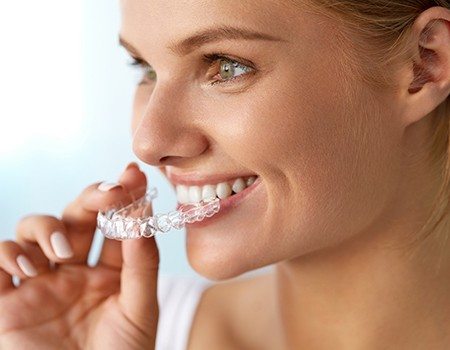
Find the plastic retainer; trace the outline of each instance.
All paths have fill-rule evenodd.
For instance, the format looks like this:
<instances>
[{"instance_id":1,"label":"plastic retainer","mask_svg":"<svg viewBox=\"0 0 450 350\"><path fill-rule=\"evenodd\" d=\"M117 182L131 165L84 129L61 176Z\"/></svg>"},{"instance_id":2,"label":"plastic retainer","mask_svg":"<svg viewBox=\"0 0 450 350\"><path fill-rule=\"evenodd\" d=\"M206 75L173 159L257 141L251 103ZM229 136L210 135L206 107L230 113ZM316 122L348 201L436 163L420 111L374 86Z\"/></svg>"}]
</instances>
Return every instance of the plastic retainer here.
<instances>
[{"instance_id":1,"label":"plastic retainer","mask_svg":"<svg viewBox=\"0 0 450 350\"><path fill-rule=\"evenodd\" d=\"M156 187L151 187L142 197L125 206L114 207L103 212L99 211L97 218L97 227L103 235L109 238L118 240L131 239L137 239L143 237L151 237L158 233L167 233L171 228L182 229L186 223L192 223L198 221L202 221L205 217L210 217L219 211L220 207L220 202L219 198L209 198L196 203L189 203L180 205L178 209L165 214L150 215L152 200L156 198L158 193Z\"/></svg>"}]
</instances>

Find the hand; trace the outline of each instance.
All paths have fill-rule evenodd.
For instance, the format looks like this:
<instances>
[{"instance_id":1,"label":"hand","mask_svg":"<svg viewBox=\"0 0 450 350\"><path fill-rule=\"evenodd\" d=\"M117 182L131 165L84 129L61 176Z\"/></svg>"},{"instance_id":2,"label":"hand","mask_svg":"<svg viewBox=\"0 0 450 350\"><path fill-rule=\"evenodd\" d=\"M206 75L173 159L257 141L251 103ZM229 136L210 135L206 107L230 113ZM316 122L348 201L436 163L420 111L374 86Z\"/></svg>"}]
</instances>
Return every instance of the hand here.
<instances>
[{"instance_id":1,"label":"hand","mask_svg":"<svg viewBox=\"0 0 450 350\"><path fill-rule=\"evenodd\" d=\"M95 266L87 266L87 260L96 227L96 218L99 210L105 210L116 203L129 203L133 200L129 192L136 191L135 198L145 194L147 183L146 176L138 167L131 165L124 172L118 182L122 185L104 192L97 189L98 183L90 185L72 202L64 210L61 219L46 215L32 215L24 217L17 225L16 241L0 241L0 349L150 349L154 349L159 311L157 299L157 279L159 264L159 253L154 237L120 241L105 238L99 260ZM69 245L51 235L55 231L61 232ZM20 277L20 284L17 288L12 282L12 274ZM23 272L16 260L20 254L19 260L27 273ZM24 261L23 256L34 265L36 271ZM57 243L58 258L51 242Z\"/></svg>"}]
</instances>

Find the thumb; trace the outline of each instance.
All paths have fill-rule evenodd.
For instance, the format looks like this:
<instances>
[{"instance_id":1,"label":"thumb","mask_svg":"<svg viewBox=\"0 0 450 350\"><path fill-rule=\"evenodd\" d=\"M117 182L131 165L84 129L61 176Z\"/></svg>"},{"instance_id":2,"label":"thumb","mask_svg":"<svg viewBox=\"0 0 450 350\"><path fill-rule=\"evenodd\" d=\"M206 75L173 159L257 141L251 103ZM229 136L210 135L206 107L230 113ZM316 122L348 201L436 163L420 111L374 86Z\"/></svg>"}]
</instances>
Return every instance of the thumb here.
<instances>
[{"instance_id":1,"label":"thumb","mask_svg":"<svg viewBox=\"0 0 450 350\"><path fill-rule=\"evenodd\" d=\"M125 240L122 243L122 254L123 260L121 272L121 288L118 300L126 316L140 329L146 333L156 337L156 331L159 314L159 310L157 298L157 284L159 265L159 253L156 241L154 236L149 238L145 238Z\"/></svg>"}]
</instances>

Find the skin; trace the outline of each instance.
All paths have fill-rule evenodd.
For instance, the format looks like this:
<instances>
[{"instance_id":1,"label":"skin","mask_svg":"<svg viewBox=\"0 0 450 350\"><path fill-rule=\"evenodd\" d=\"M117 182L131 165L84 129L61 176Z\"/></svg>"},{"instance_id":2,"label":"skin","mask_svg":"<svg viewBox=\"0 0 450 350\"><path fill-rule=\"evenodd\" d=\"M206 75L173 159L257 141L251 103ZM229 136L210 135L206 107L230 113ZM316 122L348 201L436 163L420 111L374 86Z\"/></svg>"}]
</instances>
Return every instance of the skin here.
<instances>
[{"instance_id":1,"label":"skin","mask_svg":"<svg viewBox=\"0 0 450 350\"><path fill-rule=\"evenodd\" d=\"M274 274L247 288L248 299L265 306L264 310L244 305L230 297L225 307L236 311L238 304L250 313L246 323L231 311L225 315L226 325L241 347L264 349L341 349L424 348L425 344L435 344L437 348L448 348L450 340L447 330L450 319L450 260L447 240L434 236L410 257L404 249L388 249L393 245L406 242L409 234L418 229L437 190L437 181L424 157L426 152L423 141L431 138L431 113L450 93L450 18L448 9L434 8L423 12L415 24L412 36L417 62L431 75L427 81L420 81L409 64L394 72L400 90L375 91L356 78L346 64L343 47L337 47L334 40L338 24L324 17L297 10L288 2L254 1L239 2L219 1L134 1L122 1L122 36L156 72L156 79L146 79L136 90L132 127L134 152L143 162L158 167L164 172L211 174L228 173L256 173L263 179L262 185L242 204L221 219L200 228L187 228L186 250L190 264L199 273L213 280L226 280L256 268L276 263ZM181 58L173 55L165 46L198 30L220 24L247 27L284 38L285 42L262 42L243 40L228 40L207 44ZM213 75L201 62L202 54L217 51L249 60L259 67L257 73L223 86L207 86ZM425 41L419 37L428 22L443 17L431 40ZM421 45L436 53L438 61L418 55L419 39ZM413 159L421 162L413 168Z\"/></svg>"},{"instance_id":2,"label":"skin","mask_svg":"<svg viewBox=\"0 0 450 350\"><path fill-rule=\"evenodd\" d=\"M137 88L132 117L133 150L143 162L158 167L165 174L171 171L183 174L256 173L263 181L240 206L205 227L187 227L186 249L190 264L201 274L213 280L227 282L207 289L195 314L188 349L246 349L447 349L450 344L448 329L450 310L450 242L441 235L435 235L412 251L392 247L405 242L424 220L438 183L426 157L424 142L431 138L431 113L450 93L450 11L435 7L423 12L416 20L411 34L415 63L427 71L427 81L420 80L410 62L394 73L400 90L373 91L354 75L345 62L345 47L333 41L339 26L328 18L298 10L290 2L250 1L232 3L228 1L123 0L121 34L157 72L157 80L147 80ZM106 240L98 263L92 269L86 266L98 213L118 201L131 201L130 191L145 190L147 181L144 173L132 166L117 180L122 186L103 193L93 183L65 208L61 217L30 215L18 222L16 240L0 243L0 349L32 347L100 349L105 348L148 349L154 347L159 310L156 295L159 254L154 238L122 242ZM173 55L165 46L203 28L223 24L242 26L281 37L283 41L224 41L211 43L181 58ZM217 72L201 61L202 54L218 51L253 62L256 73L226 85L207 85ZM49 237L54 230L62 231L73 247L74 257L60 260L53 252ZM230 280L242 273L274 263L274 273L244 281ZM26 255L38 269L38 277L28 278L14 261L18 254ZM428 22L442 18L428 39L419 36ZM12 284L11 275L18 275L23 283L17 288ZM419 45L434 53L420 56Z\"/></svg>"},{"instance_id":3,"label":"skin","mask_svg":"<svg viewBox=\"0 0 450 350\"><path fill-rule=\"evenodd\" d=\"M125 170L118 180L121 185L105 193L96 188L100 182L89 185L66 207L60 217L45 215L29 215L20 220L17 226L16 239L0 242L0 349L107 349L111 348L126 349L149 349L154 348L159 310L156 297L159 256L154 238L124 241L106 240L101 248L98 262L92 266L87 266L87 260L96 226L96 218L99 210L103 211L118 202L125 204L131 202L130 191L139 196L143 194L147 184L145 174L133 165ZM55 255L50 240L50 234L57 230L63 233L73 250L73 257L62 259ZM15 258L20 254L26 256L37 270L37 276L29 277L20 269ZM20 286L14 286L11 278L15 274L20 280Z\"/></svg>"}]
</instances>

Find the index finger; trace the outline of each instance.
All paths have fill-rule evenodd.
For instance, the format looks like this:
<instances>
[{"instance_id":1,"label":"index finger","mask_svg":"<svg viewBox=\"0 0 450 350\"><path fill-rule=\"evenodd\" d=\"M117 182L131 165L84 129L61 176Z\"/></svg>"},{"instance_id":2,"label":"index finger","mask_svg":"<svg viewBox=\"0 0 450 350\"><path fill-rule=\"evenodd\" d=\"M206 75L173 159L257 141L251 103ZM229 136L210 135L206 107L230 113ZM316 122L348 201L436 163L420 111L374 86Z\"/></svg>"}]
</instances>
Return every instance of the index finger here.
<instances>
[{"instance_id":1,"label":"index finger","mask_svg":"<svg viewBox=\"0 0 450 350\"><path fill-rule=\"evenodd\" d=\"M84 189L81 194L64 209L62 216L62 220L69 227L85 228L96 228L96 222L98 211L104 211L112 207L129 204L132 200L137 198L145 193L147 181L144 173L138 168L133 166L126 169L119 180L120 187L114 188L108 191L103 192L98 189L100 182L97 182Z\"/></svg>"},{"instance_id":2,"label":"index finger","mask_svg":"<svg viewBox=\"0 0 450 350\"><path fill-rule=\"evenodd\" d=\"M79 262L86 262L88 257L93 238L97 225L97 216L99 211L104 211L110 208L128 204L145 193L147 181L144 173L139 168L133 167L128 167L119 180L120 186L105 192L98 190L99 181L89 186L72 202L64 209L61 220L64 224L73 246L74 250Z\"/></svg>"}]
</instances>

